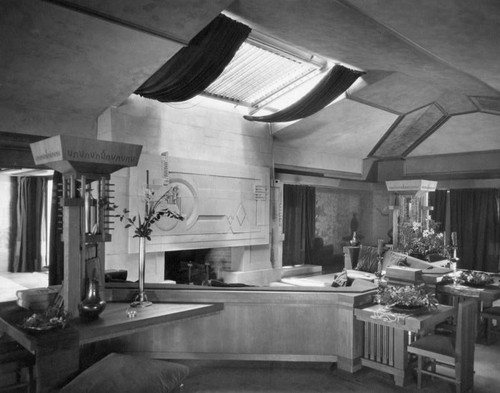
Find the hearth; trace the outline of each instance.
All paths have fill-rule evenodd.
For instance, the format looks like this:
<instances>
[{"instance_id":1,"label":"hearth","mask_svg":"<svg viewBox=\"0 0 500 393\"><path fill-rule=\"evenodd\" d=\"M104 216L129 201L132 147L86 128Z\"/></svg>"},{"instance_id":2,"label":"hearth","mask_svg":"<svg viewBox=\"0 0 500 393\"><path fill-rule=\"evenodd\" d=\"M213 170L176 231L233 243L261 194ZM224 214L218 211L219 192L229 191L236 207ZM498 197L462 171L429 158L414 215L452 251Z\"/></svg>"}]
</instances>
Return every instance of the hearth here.
<instances>
[{"instance_id":1,"label":"hearth","mask_svg":"<svg viewBox=\"0 0 500 393\"><path fill-rule=\"evenodd\" d=\"M205 285L209 279L220 279L220 272L223 270L230 270L231 265L230 248L205 248L201 249L196 249L172 251L165 252L165 280L173 280L179 284L184 284Z\"/></svg>"}]
</instances>

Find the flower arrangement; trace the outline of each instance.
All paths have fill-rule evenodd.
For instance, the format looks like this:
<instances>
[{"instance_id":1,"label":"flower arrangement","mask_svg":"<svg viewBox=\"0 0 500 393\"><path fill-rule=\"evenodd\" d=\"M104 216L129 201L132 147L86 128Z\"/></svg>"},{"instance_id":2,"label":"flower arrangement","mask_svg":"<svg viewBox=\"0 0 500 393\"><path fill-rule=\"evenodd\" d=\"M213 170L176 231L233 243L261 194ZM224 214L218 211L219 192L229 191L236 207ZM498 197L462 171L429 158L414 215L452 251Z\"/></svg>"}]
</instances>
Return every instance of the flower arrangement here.
<instances>
[{"instance_id":1,"label":"flower arrangement","mask_svg":"<svg viewBox=\"0 0 500 393\"><path fill-rule=\"evenodd\" d=\"M442 285L454 283L467 286L478 287L483 287L494 283L494 280L491 274L479 271L463 270L457 273L451 273L442 277L441 283Z\"/></svg>"},{"instance_id":2,"label":"flower arrangement","mask_svg":"<svg viewBox=\"0 0 500 393\"><path fill-rule=\"evenodd\" d=\"M146 240L151 240L151 234L153 230L152 225L164 216L183 221L185 217L181 214L173 211L169 208L162 205L162 202L173 203L177 202L177 197L178 191L176 187L170 188L159 198L155 200L154 196L154 192L149 186L149 174L147 170L146 177L148 179L144 196L145 210L143 218L140 214L130 217L130 211L125 208L122 214L116 217L120 217L120 221L126 221L125 228L134 227L134 237L139 238L139 292L132 302L130 307L145 307L149 306L153 303L148 300L144 290L145 274L146 246ZM118 208L115 204L114 208Z\"/></svg>"},{"instance_id":3,"label":"flower arrangement","mask_svg":"<svg viewBox=\"0 0 500 393\"><path fill-rule=\"evenodd\" d=\"M446 254L444 243L444 236L442 232L438 232L437 230L439 223L433 220L429 219L426 223L425 229L420 222L413 222L405 221L399 225L399 249L403 252L409 254L419 254L423 256L434 253L444 255Z\"/></svg>"},{"instance_id":4,"label":"flower arrangement","mask_svg":"<svg viewBox=\"0 0 500 393\"><path fill-rule=\"evenodd\" d=\"M390 306L395 306L407 308L421 307L436 308L438 303L434 293L428 292L424 284L420 284L418 285L396 286L388 286L380 289L379 294L380 303Z\"/></svg>"},{"instance_id":5,"label":"flower arrangement","mask_svg":"<svg viewBox=\"0 0 500 393\"><path fill-rule=\"evenodd\" d=\"M124 228L134 227L135 231L134 237L142 237L151 241L152 225L164 216L183 221L185 217L181 214L173 211L167 207L162 207L161 204L164 201L168 201L172 193L172 190L167 190L161 197L156 200L154 198L154 191L149 188L146 188L145 193L145 213L143 217L139 214L130 218L130 212L127 208L123 209L123 213L119 215L120 221L125 220L127 223Z\"/></svg>"}]
</instances>

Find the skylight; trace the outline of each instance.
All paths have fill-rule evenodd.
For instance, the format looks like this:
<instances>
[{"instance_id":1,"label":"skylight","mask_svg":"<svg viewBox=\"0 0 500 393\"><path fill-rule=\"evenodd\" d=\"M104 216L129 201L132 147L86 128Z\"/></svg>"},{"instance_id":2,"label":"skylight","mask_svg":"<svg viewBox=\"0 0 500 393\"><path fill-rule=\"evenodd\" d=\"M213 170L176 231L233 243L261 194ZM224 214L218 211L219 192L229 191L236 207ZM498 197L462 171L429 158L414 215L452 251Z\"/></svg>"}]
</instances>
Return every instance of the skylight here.
<instances>
[{"instance_id":1,"label":"skylight","mask_svg":"<svg viewBox=\"0 0 500 393\"><path fill-rule=\"evenodd\" d=\"M271 45L267 45L255 39L250 38L244 42L224 71L205 91L206 96L220 99L251 108L250 113L254 113L261 109L268 107L274 102L304 83L319 79L314 77L325 71L327 61L311 55L298 55Z\"/></svg>"}]
</instances>

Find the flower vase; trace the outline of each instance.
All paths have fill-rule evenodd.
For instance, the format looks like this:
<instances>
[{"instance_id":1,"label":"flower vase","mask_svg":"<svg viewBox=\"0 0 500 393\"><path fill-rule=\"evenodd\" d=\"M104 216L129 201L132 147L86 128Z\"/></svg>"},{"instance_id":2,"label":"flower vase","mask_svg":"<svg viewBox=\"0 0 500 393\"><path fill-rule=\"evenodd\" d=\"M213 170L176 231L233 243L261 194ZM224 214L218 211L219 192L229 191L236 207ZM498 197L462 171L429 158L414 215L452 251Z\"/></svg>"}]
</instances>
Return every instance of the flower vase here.
<instances>
[{"instance_id":1,"label":"flower vase","mask_svg":"<svg viewBox=\"0 0 500 393\"><path fill-rule=\"evenodd\" d=\"M360 245L360 243L357 237L357 234L355 230L353 233L353 236L351 240L350 239L350 244L352 247L356 247Z\"/></svg>"},{"instance_id":2,"label":"flower vase","mask_svg":"<svg viewBox=\"0 0 500 393\"><path fill-rule=\"evenodd\" d=\"M97 319L106 306L106 302L100 298L99 289L99 283L97 279L94 278L89 281L88 286L87 295L81 302L78 306L80 317L84 320L88 321Z\"/></svg>"},{"instance_id":3,"label":"flower vase","mask_svg":"<svg viewBox=\"0 0 500 393\"><path fill-rule=\"evenodd\" d=\"M139 237L139 265L138 269L139 277L139 293L135 297L131 305L133 307L145 307L149 306L153 303L147 300L147 296L144 290L145 274L146 245L146 237Z\"/></svg>"}]
</instances>

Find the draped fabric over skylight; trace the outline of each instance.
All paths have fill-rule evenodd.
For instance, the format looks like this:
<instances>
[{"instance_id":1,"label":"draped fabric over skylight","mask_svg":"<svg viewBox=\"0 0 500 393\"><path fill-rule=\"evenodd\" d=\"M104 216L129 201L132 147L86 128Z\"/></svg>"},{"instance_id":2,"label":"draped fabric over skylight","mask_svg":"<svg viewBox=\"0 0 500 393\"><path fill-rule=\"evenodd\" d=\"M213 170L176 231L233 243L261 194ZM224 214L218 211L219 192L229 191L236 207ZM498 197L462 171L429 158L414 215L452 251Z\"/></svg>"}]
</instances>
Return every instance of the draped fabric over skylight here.
<instances>
[{"instance_id":1,"label":"draped fabric over skylight","mask_svg":"<svg viewBox=\"0 0 500 393\"><path fill-rule=\"evenodd\" d=\"M252 32L251 36L241 46L222 74L204 91L205 95L248 107L253 111L274 106L274 102L299 86L319 75L327 64L326 60L306 53L292 54L280 48L264 42L256 42L252 36L256 32Z\"/></svg>"},{"instance_id":2,"label":"draped fabric over skylight","mask_svg":"<svg viewBox=\"0 0 500 393\"><path fill-rule=\"evenodd\" d=\"M244 118L251 121L268 122L286 122L301 119L312 115L322 109L333 101L346 91L364 72L349 69L341 65L335 65L323 79L308 93L299 100L286 108L275 113L263 116L244 116Z\"/></svg>"},{"instance_id":3,"label":"draped fabric over skylight","mask_svg":"<svg viewBox=\"0 0 500 393\"><path fill-rule=\"evenodd\" d=\"M203 92L213 81L217 79L234 56L239 47L247 38L251 30L248 26L233 20L224 15L220 14L207 26L191 40L188 46L183 48L134 92L144 97L164 102L178 102L188 100Z\"/></svg>"}]
</instances>

